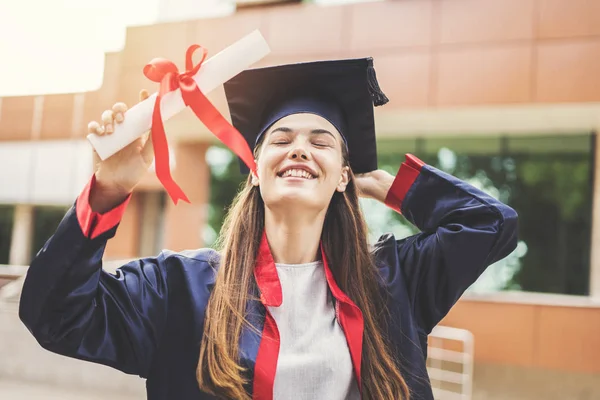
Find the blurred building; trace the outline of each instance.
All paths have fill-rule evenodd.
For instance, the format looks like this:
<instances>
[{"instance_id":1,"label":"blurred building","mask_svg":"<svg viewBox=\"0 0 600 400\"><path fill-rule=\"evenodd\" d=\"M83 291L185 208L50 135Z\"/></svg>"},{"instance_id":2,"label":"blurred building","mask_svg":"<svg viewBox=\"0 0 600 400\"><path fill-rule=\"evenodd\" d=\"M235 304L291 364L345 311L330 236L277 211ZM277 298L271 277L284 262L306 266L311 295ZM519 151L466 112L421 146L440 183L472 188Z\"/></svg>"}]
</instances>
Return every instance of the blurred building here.
<instances>
[{"instance_id":1,"label":"blurred building","mask_svg":"<svg viewBox=\"0 0 600 400\"><path fill-rule=\"evenodd\" d=\"M579 0L394 0L346 4L342 1L322 0L316 2L239 0L235 14L212 18L165 11L165 23L129 28L124 51L106 54L104 84L96 92L0 98L0 264L26 265L49 236L92 174L91 150L85 139L86 125L119 100L134 105L140 88L157 89L142 74L143 65L156 56L167 57L183 69L185 49L197 42L214 54L253 30L259 28L273 50L258 66L304 61L373 56L379 81L390 102L376 111L380 165L394 173L408 151L427 162L478 185L515 207L521 216L520 248L502 263L493 267L449 314L442 324L472 331L475 341L475 399L600 399L600 163L596 133L600 125L600 2ZM178 250L212 244L225 208L240 178L230 175L236 161L220 152L217 142L191 112L184 112L165 123L173 157L173 175L192 202L173 205L151 172L135 193L116 237L108 243L106 260L117 260L155 254L163 248ZM374 213L372 230L386 229L388 223L395 232L410 232L400 217L388 215L386 210L364 203ZM229 115L221 89L208 96L225 116Z\"/></svg>"}]
</instances>

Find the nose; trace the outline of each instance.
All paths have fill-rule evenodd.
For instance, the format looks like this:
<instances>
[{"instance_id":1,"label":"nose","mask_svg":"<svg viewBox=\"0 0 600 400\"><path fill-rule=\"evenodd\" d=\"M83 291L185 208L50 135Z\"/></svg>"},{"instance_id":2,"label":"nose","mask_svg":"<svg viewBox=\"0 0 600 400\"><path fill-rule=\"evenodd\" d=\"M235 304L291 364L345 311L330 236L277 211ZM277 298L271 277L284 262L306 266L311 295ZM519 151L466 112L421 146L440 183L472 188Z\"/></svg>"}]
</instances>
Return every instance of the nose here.
<instances>
[{"instance_id":1,"label":"nose","mask_svg":"<svg viewBox=\"0 0 600 400\"><path fill-rule=\"evenodd\" d=\"M290 159L297 160L302 159L300 160L308 161L310 158L310 156L303 146L299 145L297 146L296 146L289 152L288 156Z\"/></svg>"}]
</instances>

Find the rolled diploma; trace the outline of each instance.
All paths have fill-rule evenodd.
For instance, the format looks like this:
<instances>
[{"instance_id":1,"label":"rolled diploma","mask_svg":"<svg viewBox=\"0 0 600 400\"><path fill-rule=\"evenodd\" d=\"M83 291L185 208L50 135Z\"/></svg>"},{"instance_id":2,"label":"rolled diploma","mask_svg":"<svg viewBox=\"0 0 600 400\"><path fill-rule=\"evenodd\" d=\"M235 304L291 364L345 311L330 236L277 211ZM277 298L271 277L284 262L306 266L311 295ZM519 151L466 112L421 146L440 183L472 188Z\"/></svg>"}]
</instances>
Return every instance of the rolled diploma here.
<instances>
[{"instance_id":1,"label":"rolled diploma","mask_svg":"<svg viewBox=\"0 0 600 400\"><path fill-rule=\"evenodd\" d=\"M204 62L194 78L202 92L207 94L267 55L271 50L259 31L255 30L235 43ZM152 116L156 97L159 93L154 93L147 99L132 107L125 113L126 117L122 123L114 125L114 133L101 136L90 133L87 137L101 159L105 160L141 136L151 128ZM180 89L164 94L161 104L161 113L163 121L167 120L182 111L186 106L182 98Z\"/></svg>"}]
</instances>

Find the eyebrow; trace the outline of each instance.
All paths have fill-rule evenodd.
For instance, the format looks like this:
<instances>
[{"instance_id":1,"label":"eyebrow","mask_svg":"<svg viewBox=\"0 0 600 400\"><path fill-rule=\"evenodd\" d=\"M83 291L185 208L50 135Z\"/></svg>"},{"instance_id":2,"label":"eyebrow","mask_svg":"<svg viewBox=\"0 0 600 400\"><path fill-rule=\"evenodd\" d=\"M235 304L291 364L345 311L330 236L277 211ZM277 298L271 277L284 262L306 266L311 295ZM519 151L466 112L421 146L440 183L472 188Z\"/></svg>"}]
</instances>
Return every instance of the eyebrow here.
<instances>
[{"instance_id":1,"label":"eyebrow","mask_svg":"<svg viewBox=\"0 0 600 400\"><path fill-rule=\"evenodd\" d=\"M323 129L314 129L309 132L312 134L327 134L331 136L335 139L335 135L333 135L330 131ZM294 131L290 128L286 127L280 127L276 128L270 133L272 134L277 133L275 132L281 131L279 132L290 133Z\"/></svg>"}]
</instances>

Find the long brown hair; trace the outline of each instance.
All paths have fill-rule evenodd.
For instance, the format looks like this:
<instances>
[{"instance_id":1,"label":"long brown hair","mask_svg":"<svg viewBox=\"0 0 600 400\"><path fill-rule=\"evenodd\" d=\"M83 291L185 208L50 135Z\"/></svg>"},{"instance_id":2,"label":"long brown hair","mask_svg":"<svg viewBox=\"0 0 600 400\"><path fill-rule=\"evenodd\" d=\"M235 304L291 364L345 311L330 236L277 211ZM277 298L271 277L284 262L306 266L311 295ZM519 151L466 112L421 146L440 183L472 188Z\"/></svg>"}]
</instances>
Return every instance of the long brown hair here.
<instances>
[{"instance_id":1,"label":"long brown hair","mask_svg":"<svg viewBox=\"0 0 600 400\"><path fill-rule=\"evenodd\" d=\"M222 254L215 285L207 307L196 380L202 390L221 398L250 400L250 396L243 387L247 382L243 375L244 369L239 363L239 340L244 324L250 326L245 317L245 312L252 288L256 287L253 273L256 257L264 227L264 205L258 188L252 185L250 176L236 197L225 219L217 245ZM385 327L385 300L378 282L377 271L367 240L367 227L360 206L353 175L350 170L350 180L344 193L335 192L328 208L321 237L325 254L338 285L362 311L364 319L364 331L362 361L362 390L364 399L388 399L409 400L409 391L396 360L391 353ZM348 165L347 149L343 147L344 164ZM258 154L260 144L254 152Z\"/></svg>"}]
</instances>

